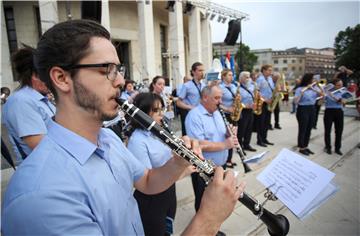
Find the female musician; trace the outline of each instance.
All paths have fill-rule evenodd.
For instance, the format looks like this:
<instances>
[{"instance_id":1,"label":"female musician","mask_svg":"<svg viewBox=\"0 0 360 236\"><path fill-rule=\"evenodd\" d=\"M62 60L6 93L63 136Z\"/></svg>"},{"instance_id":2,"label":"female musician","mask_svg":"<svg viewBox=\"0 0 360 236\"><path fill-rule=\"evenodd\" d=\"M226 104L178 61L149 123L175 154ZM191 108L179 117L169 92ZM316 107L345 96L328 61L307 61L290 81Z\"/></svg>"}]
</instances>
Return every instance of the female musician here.
<instances>
[{"instance_id":1,"label":"female musician","mask_svg":"<svg viewBox=\"0 0 360 236\"><path fill-rule=\"evenodd\" d=\"M139 92L134 89L134 81L130 80L126 80L125 83L124 87L124 91L121 92L121 98L127 100L131 103L133 103L132 102L138 93Z\"/></svg>"},{"instance_id":2,"label":"female musician","mask_svg":"<svg viewBox=\"0 0 360 236\"><path fill-rule=\"evenodd\" d=\"M230 119L230 115L233 111L233 105L237 90L236 86L232 83L233 78L233 74L231 70L229 69L223 69L221 73L221 81L220 85L219 85L222 90L223 94L222 99L222 103L221 107L224 111L226 117L230 124L233 124L237 126L237 122L235 122ZM232 168L237 165L235 164L237 163L232 162L232 158L233 148L229 149L228 154L226 165L227 167Z\"/></svg>"},{"instance_id":3,"label":"female musician","mask_svg":"<svg viewBox=\"0 0 360 236\"><path fill-rule=\"evenodd\" d=\"M339 155L343 154L340 149L341 147L342 131L343 133L344 116L343 109L344 101L341 96L341 93L337 93L333 94L329 93L325 98L325 107L324 122L325 134L324 138L325 144L325 150L328 154L332 154L331 147L331 136L330 138L331 133L332 123L334 123L335 129L335 152ZM334 85L334 91L343 87L343 83L341 79L337 78L332 81Z\"/></svg>"},{"instance_id":4,"label":"female musician","mask_svg":"<svg viewBox=\"0 0 360 236\"><path fill-rule=\"evenodd\" d=\"M253 111L254 101L254 90L255 88L251 80L250 76L250 72L246 71L242 71L239 76L240 88L240 94L242 99L242 103L246 106L242 109L241 117L238 123L238 133L237 135L240 145L242 145L244 150L255 152L256 150L250 144L254 119Z\"/></svg>"},{"instance_id":5,"label":"female musician","mask_svg":"<svg viewBox=\"0 0 360 236\"><path fill-rule=\"evenodd\" d=\"M176 211L176 197L175 184L174 184L163 192L155 195L147 195L135 189L134 196L136 200L137 200L144 229L145 235L161 235L172 234L172 223L174 219ZM172 156L171 149L165 145L158 139L148 131L143 128L140 124L133 122L132 125L134 130L129 139L128 148L138 160L139 160L149 169L160 167L166 163ZM163 118L164 110L164 104L162 98L158 95L154 93L140 93L134 100L134 105L149 115L159 124Z\"/></svg>"},{"instance_id":6,"label":"female musician","mask_svg":"<svg viewBox=\"0 0 360 236\"><path fill-rule=\"evenodd\" d=\"M316 98L323 95L322 91L317 90L313 88L313 73L308 73L303 76L301 81L300 86L296 89L294 98L295 102L298 106L296 115L298 123L298 142L299 152L305 155L314 154L308 147L309 142L311 134L311 130L314 122L315 116L315 106Z\"/></svg>"},{"instance_id":7,"label":"female musician","mask_svg":"<svg viewBox=\"0 0 360 236\"><path fill-rule=\"evenodd\" d=\"M165 78L159 75L154 77L149 87L150 92L157 94L162 97L164 103L165 109L164 117L166 118L166 122L167 122L170 127L171 125L171 121L174 117L174 112L172 108L172 99L170 94L166 94L164 93L165 83Z\"/></svg>"}]
</instances>

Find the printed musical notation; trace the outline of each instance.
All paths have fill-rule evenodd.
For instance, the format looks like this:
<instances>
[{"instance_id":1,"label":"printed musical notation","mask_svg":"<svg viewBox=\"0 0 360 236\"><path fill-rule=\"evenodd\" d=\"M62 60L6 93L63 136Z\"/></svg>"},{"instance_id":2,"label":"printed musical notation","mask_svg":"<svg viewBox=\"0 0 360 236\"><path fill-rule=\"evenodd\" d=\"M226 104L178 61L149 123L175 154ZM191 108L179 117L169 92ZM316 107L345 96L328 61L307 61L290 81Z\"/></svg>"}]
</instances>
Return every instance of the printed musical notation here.
<instances>
[{"instance_id":1,"label":"printed musical notation","mask_svg":"<svg viewBox=\"0 0 360 236\"><path fill-rule=\"evenodd\" d=\"M335 184L331 182L335 175L334 173L311 161L287 149L283 149L278 155L257 177L258 180L276 194L276 195L297 217L301 219L310 214L333 194L339 189Z\"/></svg>"}]
</instances>

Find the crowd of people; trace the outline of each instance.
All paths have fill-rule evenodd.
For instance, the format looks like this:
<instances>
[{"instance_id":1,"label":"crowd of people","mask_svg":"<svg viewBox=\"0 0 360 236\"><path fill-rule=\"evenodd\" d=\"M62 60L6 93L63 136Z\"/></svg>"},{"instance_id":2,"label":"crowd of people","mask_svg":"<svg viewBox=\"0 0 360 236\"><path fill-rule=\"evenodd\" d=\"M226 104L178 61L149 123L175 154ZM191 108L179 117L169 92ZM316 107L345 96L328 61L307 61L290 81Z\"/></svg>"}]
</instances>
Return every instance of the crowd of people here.
<instances>
[{"instance_id":1,"label":"crowd of people","mask_svg":"<svg viewBox=\"0 0 360 236\"><path fill-rule=\"evenodd\" d=\"M176 181L190 174L195 197L195 215L184 231L183 235L226 235L218 229L233 210L238 199L246 185L242 182L237 182L233 172L225 169L236 166L232 160L233 148L240 146L245 152L256 152L256 148L251 146L252 132L256 132L256 143L260 148L275 144L268 137L268 131L272 130L271 117L273 112L275 118L274 129L281 129L279 116L281 97L286 103L289 98L289 86L280 73L274 72L271 65L263 65L259 74L242 71L234 82L232 70L224 69L221 73L221 80L209 82L204 80L206 68L201 62L195 62L190 69L191 77L185 76L183 83L171 94L165 93L165 76L154 76L148 91L136 91L134 81L124 80L125 68L120 62L107 30L96 22L85 20L69 20L55 25L41 36L36 49L26 45L13 55L12 59L21 86L9 96L10 90L2 88L2 121L7 128L19 167L11 179L4 196L2 212L2 232L6 235L72 234L101 235L172 235L176 210ZM324 124L325 130L325 152L332 154L330 135L333 122L335 126L335 153L341 155L341 140L343 128L343 106L345 102L339 89L343 87L342 76L350 70L341 68L345 71L332 80L334 93L327 91L316 82L316 76L308 73L298 80L295 88L293 109L298 123L298 136L297 145L301 154L306 155L315 154L309 148L309 141L315 122L317 101L323 100L325 104ZM195 167L176 155L153 134L136 121L126 118L126 139L103 126L104 121L112 120L119 116L119 105L115 100L119 97L133 104L152 118L156 123L170 129L175 115L180 114L183 142L201 158L211 160L217 167L212 181L208 186ZM225 119L220 112L219 108L225 112ZM125 128L122 122L120 129Z\"/></svg>"}]
</instances>

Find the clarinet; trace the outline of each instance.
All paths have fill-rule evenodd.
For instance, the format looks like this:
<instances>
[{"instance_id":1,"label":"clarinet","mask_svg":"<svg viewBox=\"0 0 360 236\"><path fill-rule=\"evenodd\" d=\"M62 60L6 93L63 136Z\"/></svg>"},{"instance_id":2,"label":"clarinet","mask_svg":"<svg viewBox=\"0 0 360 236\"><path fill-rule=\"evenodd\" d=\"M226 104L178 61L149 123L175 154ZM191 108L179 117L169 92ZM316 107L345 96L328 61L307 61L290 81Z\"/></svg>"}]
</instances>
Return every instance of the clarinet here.
<instances>
[{"instance_id":1,"label":"clarinet","mask_svg":"<svg viewBox=\"0 0 360 236\"><path fill-rule=\"evenodd\" d=\"M199 173L207 185L211 180L211 179L214 174L216 166L211 160L203 160L194 153L193 151L186 147L183 140L173 135L158 124L148 115L135 106L120 98L116 98L117 103L121 106L119 107L134 120L161 140L175 153L179 156L190 162L194 166L196 167ZM243 192L238 200L263 222L267 227L269 234L273 236L285 236L289 231L289 220L284 216L279 214L275 215L267 210L255 199Z\"/></svg>"},{"instance_id":2,"label":"clarinet","mask_svg":"<svg viewBox=\"0 0 360 236\"><path fill-rule=\"evenodd\" d=\"M245 158L245 156L241 147L240 144L236 146L236 150L241 160L244 170L245 173L247 173L251 171L251 169L248 165L248 164L244 162ZM235 135L230 127L230 125L224 113L223 109L218 106L218 109L222 117L226 127L229 133L234 136Z\"/></svg>"}]
</instances>

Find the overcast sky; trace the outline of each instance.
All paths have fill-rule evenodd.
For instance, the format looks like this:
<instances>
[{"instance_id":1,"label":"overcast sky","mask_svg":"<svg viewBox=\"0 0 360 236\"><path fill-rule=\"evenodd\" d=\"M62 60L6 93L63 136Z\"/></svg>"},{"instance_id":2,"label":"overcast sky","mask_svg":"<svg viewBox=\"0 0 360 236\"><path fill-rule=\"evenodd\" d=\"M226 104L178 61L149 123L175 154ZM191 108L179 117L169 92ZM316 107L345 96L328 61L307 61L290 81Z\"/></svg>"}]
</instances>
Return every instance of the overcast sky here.
<instances>
[{"instance_id":1,"label":"overcast sky","mask_svg":"<svg viewBox=\"0 0 360 236\"><path fill-rule=\"evenodd\" d=\"M271 48L275 50L282 50L293 47L301 48L306 47L316 48L333 47L335 38L338 32L349 26L353 27L360 22L360 1L328 1L318 0L308 1L292 0L275 1L269 0L265 1L221 0L213 0L211 1L243 12L249 14L249 20L242 22L242 35L243 43L247 45L252 49L258 49ZM217 16L211 23L213 42L224 42L228 28L228 21L224 24L217 22Z\"/></svg>"}]
</instances>

